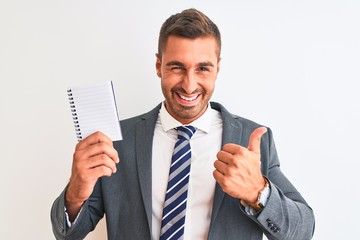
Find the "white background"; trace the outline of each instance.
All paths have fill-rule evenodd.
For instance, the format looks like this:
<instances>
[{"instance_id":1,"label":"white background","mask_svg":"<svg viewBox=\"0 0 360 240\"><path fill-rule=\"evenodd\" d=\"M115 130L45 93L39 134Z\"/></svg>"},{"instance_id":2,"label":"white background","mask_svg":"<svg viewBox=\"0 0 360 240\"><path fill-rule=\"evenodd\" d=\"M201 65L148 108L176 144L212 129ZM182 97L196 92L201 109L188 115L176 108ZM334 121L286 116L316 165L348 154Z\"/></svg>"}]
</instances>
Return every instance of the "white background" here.
<instances>
[{"instance_id":1,"label":"white background","mask_svg":"<svg viewBox=\"0 0 360 240\"><path fill-rule=\"evenodd\" d=\"M358 86L360 78L360 2L356 0L252 1L239 0L235 1L159 1L79 0L65 1L43 0L0 0L0 162L0 239L31 239L42 240L53 239L49 214L52 203L67 183L71 170L72 153L76 142L66 91L67 86L111 80L115 82L120 118L124 119L150 110L163 99L160 88L160 82L155 73L155 56L159 29L165 18L186 8L196 7L208 15L220 28L223 39L222 66L213 100L221 102L232 112L272 128L283 170L313 208L316 216L316 229L314 240L356 239L359 235L359 145L360 100ZM105 239L104 220L101 226L86 239Z\"/></svg>"}]
</instances>

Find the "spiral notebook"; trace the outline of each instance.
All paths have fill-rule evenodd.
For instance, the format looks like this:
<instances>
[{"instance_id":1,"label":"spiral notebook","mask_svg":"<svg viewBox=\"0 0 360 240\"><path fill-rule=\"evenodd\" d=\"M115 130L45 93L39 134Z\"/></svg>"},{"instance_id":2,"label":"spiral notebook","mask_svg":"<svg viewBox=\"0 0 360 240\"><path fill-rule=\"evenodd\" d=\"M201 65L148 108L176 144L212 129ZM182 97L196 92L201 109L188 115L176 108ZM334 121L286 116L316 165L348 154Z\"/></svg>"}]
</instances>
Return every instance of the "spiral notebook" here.
<instances>
[{"instance_id":1,"label":"spiral notebook","mask_svg":"<svg viewBox=\"0 0 360 240\"><path fill-rule=\"evenodd\" d=\"M102 132L114 141L122 140L122 136L114 91L114 89L112 81L106 81L106 82L83 86L69 87L67 91L72 115L78 142L95 132L98 131Z\"/></svg>"}]
</instances>

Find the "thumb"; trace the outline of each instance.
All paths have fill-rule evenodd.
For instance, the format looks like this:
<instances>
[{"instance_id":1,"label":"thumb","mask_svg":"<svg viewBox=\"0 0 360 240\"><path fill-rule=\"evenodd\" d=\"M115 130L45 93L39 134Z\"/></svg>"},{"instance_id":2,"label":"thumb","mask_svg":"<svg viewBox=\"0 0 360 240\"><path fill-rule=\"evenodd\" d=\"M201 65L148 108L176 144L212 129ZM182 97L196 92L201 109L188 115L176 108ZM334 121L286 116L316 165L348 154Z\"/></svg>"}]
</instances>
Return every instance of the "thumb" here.
<instances>
[{"instance_id":1,"label":"thumb","mask_svg":"<svg viewBox=\"0 0 360 240\"><path fill-rule=\"evenodd\" d=\"M260 144L262 135L267 132L267 128L265 127L260 127L256 129L251 133L249 140L248 149L248 150L256 153L260 153Z\"/></svg>"}]
</instances>

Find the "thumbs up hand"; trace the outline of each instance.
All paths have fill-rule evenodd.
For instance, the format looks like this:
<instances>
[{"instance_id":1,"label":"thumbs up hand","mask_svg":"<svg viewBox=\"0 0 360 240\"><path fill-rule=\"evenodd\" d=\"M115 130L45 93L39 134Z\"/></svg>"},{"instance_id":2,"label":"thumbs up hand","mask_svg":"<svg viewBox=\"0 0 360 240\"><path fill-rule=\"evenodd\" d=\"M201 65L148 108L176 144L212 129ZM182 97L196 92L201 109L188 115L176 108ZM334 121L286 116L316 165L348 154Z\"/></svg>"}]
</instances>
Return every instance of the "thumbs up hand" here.
<instances>
[{"instance_id":1,"label":"thumbs up hand","mask_svg":"<svg viewBox=\"0 0 360 240\"><path fill-rule=\"evenodd\" d=\"M213 175L215 179L226 193L234 197L245 201L249 203L255 203L257 199L259 191L264 187L265 181L262 175L260 167L260 144L262 135L268 131L265 127L261 127L254 130L250 136L249 143L247 148L236 144L225 144L222 149L218 152L217 157L218 158L214 163L215 168Z\"/></svg>"}]
</instances>

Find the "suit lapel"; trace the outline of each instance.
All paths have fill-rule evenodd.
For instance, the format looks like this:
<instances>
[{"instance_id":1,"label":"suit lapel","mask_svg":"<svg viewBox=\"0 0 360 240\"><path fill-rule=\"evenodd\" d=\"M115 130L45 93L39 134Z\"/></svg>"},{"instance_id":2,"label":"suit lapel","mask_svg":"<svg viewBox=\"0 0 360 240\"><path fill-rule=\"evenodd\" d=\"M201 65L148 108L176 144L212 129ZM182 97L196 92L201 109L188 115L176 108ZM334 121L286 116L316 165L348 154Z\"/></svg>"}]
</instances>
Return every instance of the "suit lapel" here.
<instances>
[{"instance_id":1,"label":"suit lapel","mask_svg":"<svg viewBox=\"0 0 360 240\"><path fill-rule=\"evenodd\" d=\"M138 174L139 182L143 201L145 209L150 231L151 233L152 206L152 159L152 149L154 130L160 107L159 105L147 114L142 117L140 122L136 126L136 139L135 137L136 145L136 155Z\"/></svg>"},{"instance_id":2,"label":"suit lapel","mask_svg":"<svg viewBox=\"0 0 360 240\"><path fill-rule=\"evenodd\" d=\"M237 121L235 121L236 117L231 114L221 105L217 103L211 102L211 107L216 110L219 111L222 117L223 122L222 145L222 146L228 143L235 143L240 144L240 141L242 132L242 128L241 124ZM225 195L225 194L222 189L218 183L216 183L214 199L213 207L212 212L211 222L209 231L211 230L211 226L212 226L215 220L220 208Z\"/></svg>"}]
</instances>

